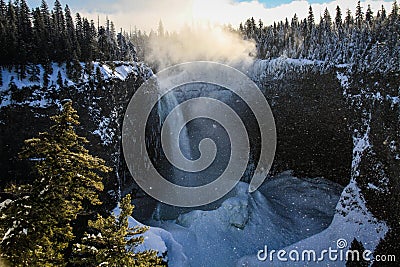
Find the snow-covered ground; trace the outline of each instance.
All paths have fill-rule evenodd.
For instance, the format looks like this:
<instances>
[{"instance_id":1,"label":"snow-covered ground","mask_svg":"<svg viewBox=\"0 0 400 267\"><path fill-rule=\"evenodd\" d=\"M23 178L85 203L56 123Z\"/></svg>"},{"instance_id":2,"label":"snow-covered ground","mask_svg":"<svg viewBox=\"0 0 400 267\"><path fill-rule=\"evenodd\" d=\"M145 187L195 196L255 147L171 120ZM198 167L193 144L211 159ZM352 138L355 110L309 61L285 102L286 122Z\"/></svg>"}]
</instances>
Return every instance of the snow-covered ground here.
<instances>
[{"instance_id":1,"label":"snow-covered ground","mask_svg":"<svg viewBox=\"0 0 400 267\"><path fill-rule=\"evenodd\" d=\"M42 65L28 65L25 79L18 79L19 76L15 68L9 69L5 67L1 69L3 80L3 84L0 88L0 91L4 91L8 89L10 83L14 83L17 88L36 86L43 86L43 76L45 71ZM114 61L112 65L108 63L93 62L92 77L95 73L97 68L100 68L100 71L104 80L113 79L125 80L130 74L138 75L140 68L148 68L143 62L124 62ZM73 81L67 76L67 71L65 62L62 64L52 63L51 67L53 70L51 75L49 75L49 86L53 85L58 87L57 82L58 72L60 72L64 85L65 83L68 87L77 83ZM82 71L81 75L79 79L79 83L84 83L89 81L90 76ZM35 70L35 75L36 79L32 79L32 74L30 74L34 68ZM85 63L80 63L83 71L86 65Z\"/></svg>"},{"instance_id":2,"label":"snow-covered ground","mask_svg":"<svg viewBox=\"0 0 400 267\"><path fill-rule=\"evenodd\" d=\"M267 60L257 60L251 65L246 74L254 81L258 82L264 80L267 76L271 76L274 79L281 79L289 72L295 72L299 74L303 73L308 70L321 70L325 63L322 61L303 59L295 59L283 57Z\"/></svg>"},{"instance_id":3,"label":"snow-covered ground","mask_svg":"<svg viewBox=\"0 0 400 267\"><path fill-rule=\"evenodd\" d=\"M54 102L49 95L47 88L44 88L44 82L43 78L45 70L42 65L28 65L27 70L26 77L22 79L19 76L15 68L0 68L0 71L3 79L3 83L0 87L0 108L8 106L11 104L20 105L27 105L34 107L45 108L54 103ZM151 69L141 62L117 62L107 63L93 62L93 67L91 75L90 75L84 71L86 63L81 63L82 71L78 81L74 81L67 76L67 72L66 63L62 64L52 63L51 67L53 71L48 77L49 82L47 87L58 90L59 86L58 81L58 72L61 76L63 85L68 86L78 86L87 83L92 79L96 79L96 69L99 68L103 80L108 80L115 79L123 81L127 79L131 75L136 75L144 74L148 77L152 75ZM25 88L37 88L31 93L32 98L25 99L23 103L12 100L12 93L10 89L11 84L15 85L15 89L18 90Z\"/></svg>"},{"instance_id":4,"label":"snow-covered ground","mask_svg":"<svg viewBox=\"0 0 400 267\"><path fill-rule=\"evenodd\" d=\"M256 255L257 251L267 245L274 249L282 248L323 231L331 223L342 187L325 179L302 179L294 177L288 171L268 180L256 192L249 194L247 183L239 183L232 193L217 209L208 211L196 210L180 215L176 220L160 221L150 221L146 223L152 226L145 236L144 248L157 249L161 252L167 251L169 266L232 266L245 255ZM135 225L137 221L132 219L130 224Z\"/></svg>"},{"instance_id":5,"label":"snow-covered ground","mask_svg":"<svg viewBox=\"0 0 400 267\"><path fill-rule=\"evenodd\" d=\"M337 211L332 222L327 229L317 234L286 247L282 249L288 253L293 250L298 251L300 254L304 251L310 250L314 251L319 259L322 251L330 248L334 250L343 251L343 256L349 250L350 244L354 238L363 243L364 248L373 252L381 239L386 233L388 229L385 223L379 221L368 211L355 181L353 179L348 186L344 189L336 208ZM272 266L288 266L289 262L280 261L275 257L272 262L268 259L265 261L260 261L255 253L242 257L236 264L236 266ZM338 253L338 260L331 260L327 255L320 261L300 261L298 262L290 261L290 266L345 266L346 261L344 256L341 261ZM344 242L343 248L337 244L341 241ZM268 245L269 251L274 248Z\"/></svg>"}]
</instances>

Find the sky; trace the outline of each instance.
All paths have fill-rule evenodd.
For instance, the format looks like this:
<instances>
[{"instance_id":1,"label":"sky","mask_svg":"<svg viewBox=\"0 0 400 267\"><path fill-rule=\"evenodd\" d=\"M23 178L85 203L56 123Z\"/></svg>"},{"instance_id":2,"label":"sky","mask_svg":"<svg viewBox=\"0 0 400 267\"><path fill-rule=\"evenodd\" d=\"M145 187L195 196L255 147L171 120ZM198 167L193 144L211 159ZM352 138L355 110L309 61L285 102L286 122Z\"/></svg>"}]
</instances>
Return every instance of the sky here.
<instances>
[{"instance_id":1,"label":"sky","mask_svg":"<svg viewBox=\"0 0 400 267\"><path fill-rule=\"evenodd\" d=\"M334 17L336 5L342 6L342 14L348 8L354 12L357 4L357 0L90 0L86 1L78 0L60 0L63 5L68 4L73 12L78 12L91 19L97 20L98 15L100 19L100 23L104 22L107 16L113 21L118 29L122 28L128 31L136 26L137 28L148 32L152 29L157 29L159 21L162 20L165 28L170 31L178 31L183 27L197 25L230 24L235 27L248 18L253 17L257 20L262 19L267 25L271 24L275 21L284 20L287 16L290 20L296 12L299 18L304 18L307 16L309 4L313 8L315 17L318 19L326 7ZM361 2L365 10L369 3L375 13L383 4L388 11L390 11L393 0L365 0ZM31 7L35 7L40 5L41 0L26 0ZM47 0L52 8L52 0Z\"/></svg>"}]
</instances>

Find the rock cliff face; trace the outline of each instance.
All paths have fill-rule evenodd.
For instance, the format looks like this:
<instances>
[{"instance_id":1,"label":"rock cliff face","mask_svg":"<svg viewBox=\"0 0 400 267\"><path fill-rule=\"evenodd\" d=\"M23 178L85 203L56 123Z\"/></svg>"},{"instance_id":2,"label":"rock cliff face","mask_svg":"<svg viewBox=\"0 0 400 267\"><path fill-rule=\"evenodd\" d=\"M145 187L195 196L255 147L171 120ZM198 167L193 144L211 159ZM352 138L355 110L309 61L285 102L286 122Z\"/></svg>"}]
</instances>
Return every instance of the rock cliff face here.
<instances>
[{"instance_id":1,"label":"rock cliff face","mask_svg":"<svg viewBox=\"0 0 400 267\"><path fill-rule=\"evenodd\" d=\"M100 69L101 76L85 75L79 83L73 82L66 78L64 65L59 66L54 64L53 73L61 72L62 83L51 79L49 88L43 87L41 81L34 82L15 80L13 70L3 69L3 77L10 77L7 85L7 80L1 89L0 118L0 144L2 148L0 154L1 187L12 181L24 179L29 180L29 162L19 160L17 155L23 145L24 140L35 136L42 131L46 131L50 124L50 116L55 114L60 108L63 99L72 99L74 108L78 111L81 123L77 131L79 135L87 137L90 142L87 147L91 153L106 160L107 165L113 167L114 171L104 178L105 187L103 199L110 204L109 208L113 208L122 184L131 184L120 166L124 166L120 143L122 120L126 106L137 88L152 74L152 70L142 63L130 63L114 62L103 64L95 63L95 67Z\"/></svg>"},{"instance_id":2,"label":"rock cliff face","mask_svg":"<svg viewBox=\"0 0 400 267\"><path fill-rule=\"evenodd\" d=\"M247 74L260 86L268 100L275 116L278 140L276 157L272 171L276 173L286 170L293 170L295 175L307 177L323 177L346 186L352 177L357 179L364 192L377 202L373 195L386 193L392 180L399 176L399 93L398 74L356 74L351 72L351 66L327 66L322 62L283 59L265 61L256 61ZM38 132L46 130L50 122L49 116L57 112L62 99L72 99L80 117L81 124L77 132L90 140L88 149L95 155L102 157L114 170L105 180L106 189L104 197L114 201L121 190L123 194L136 189L125 165L120 144L122 118L128 102L135 91L153 72L143 64L114 62L106 64L95 63L95 67L100 69L101 77L87 75L78 83L67 80L63 66L54 66L54 73L61 72L62 82L57 82L55 73L48 88L42 87L41 81L33 82L15 79L13 71L3 69L4 82L1 89L0 118L0 142L1 146L0 159L1 187L15 179L29 179L27 163L18 160L17 154L23 144L23 140L35 136ZM370 147L362 154L359 173L352 173L352 169L354 138L366 132L366 127L370 127L369 134Z\"/></svg>"},{"instance_id":3,"label":"rock cliff face","mask_svg":"<svg viewBox=\"0 0 400 267\"><path fill-rule=\"evenodd\" d=\"M353 148L351 123L352 110L344 94L336 73L337 68L324 66L322 62L282 59L267 61L259 61L254 64L250 74L263 91L271 106L275 118L277 130L277 150L273 169L274 173L290 169L294 171L295 175L307 177L323 177L339 183L345 185L349 182Z\"/></svg>"}]
</instances>

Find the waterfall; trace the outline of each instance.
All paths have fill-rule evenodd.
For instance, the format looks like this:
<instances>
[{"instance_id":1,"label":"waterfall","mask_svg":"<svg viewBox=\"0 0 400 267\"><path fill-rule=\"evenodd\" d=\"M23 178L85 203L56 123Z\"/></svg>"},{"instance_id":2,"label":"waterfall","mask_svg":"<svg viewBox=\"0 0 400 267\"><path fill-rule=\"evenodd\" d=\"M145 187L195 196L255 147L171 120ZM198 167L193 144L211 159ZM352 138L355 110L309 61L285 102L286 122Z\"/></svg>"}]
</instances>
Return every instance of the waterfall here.
<instances>
[{"instance_id":1,"label":"waterfall","mask_svg":"<svg viewBox=\"0 0 400 267\"><path fill-rule=\"evenodd\" d=\"M167 132L171 132L172 127L178 127L185 124L185 119L182 112L179 109L179 103L176 95L172 92L171 92L164 95L157 103L157 112L159 123L156 127L159 128L151 134L156 135L160 133L162 127L166 127ZM174 207L158 202L154 211L152 218L157 221L168 219L175 218L185 211L185 208ZM179 147L182 152L188 159L192 159L190 138L187 127L184 127L179 135ZM177 184L179 179L185 180L187 186L188 179L193 179L190 174L182 176L182 173L175 168L170 169L170 181ZM177 120L172 123L164 123L167 117L174 108L178 108L177 116ZM159 135L152 138L155 142L153 145L161 150L161 139ZM160 152L156 151L153 160L155 163L160 156ZM167 145L173 143L167 141ZM175 162L174 156L171 160ZM174 136L170 137L174 139Z\"/></svg>"},{"instance_id":2,"label":"waterfall","mask_svg":"<svg viewBox=\"0 0 400 267\"><path fill-rule=\"evenodd\" d=\"M159 128L163 127L167 127L167 131L170 132L168 129L172 127L178 127L185 124L185 119L182 112L178 112L178 117L177 115L178 120L173 124L166 124L162 125L170 112L175 108L179 108L179 103L174 93L171 92L166 94L163 98L160 99L157 104L157 108L159 119ZM190 140L188 132L187 127L184 127L180 134L179 139L180 148L182 152L188 159L192 159L191 150Z\"/></svg>"}]
</instances>

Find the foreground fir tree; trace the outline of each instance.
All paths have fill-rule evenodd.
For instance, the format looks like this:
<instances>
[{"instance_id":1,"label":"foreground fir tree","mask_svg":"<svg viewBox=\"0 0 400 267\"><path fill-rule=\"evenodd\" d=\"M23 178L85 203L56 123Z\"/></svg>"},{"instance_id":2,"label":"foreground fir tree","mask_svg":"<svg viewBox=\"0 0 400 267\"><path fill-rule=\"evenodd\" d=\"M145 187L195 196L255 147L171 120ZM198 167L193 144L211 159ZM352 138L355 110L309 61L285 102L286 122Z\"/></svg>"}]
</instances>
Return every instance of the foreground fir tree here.
<instances>
[{"instance_id":1,"label":"foreground fir tree","mask_svg":"<svg viewBox=\"0 0 400 267\"><path fill-rule=\"evenodd\" d=\"M116 216L114 214L106 218L99 215L96 221L89 221L89 227L92 228L92 234L86 234L81 243L74 246L74 255L73 264L77 266L108 266L112 267L133 266L163 266L161 258L157 256L157 251L150 251L134 252L138 245L142 244L144 240L142 234L149 228L140 226L130 227L128 223L128 218L132 213L134 207L131 203L131 198L128 194L120 203L120 214Z\"/></svg>"},{"instance_id":2,"label":"foreground fir tree","mask_svg":"<svg viewBox=\"0 0 400 267\"><path fill-rule=\"evenodd\" d=\"M66 266L68 255L67 251L71 246L74 238L73 229L73 223L80 214L86 214L92 212L93 206L101 204L97 193L103 190L102 178L98 174L111 170L104 165L103 160L90 155L83 145L88 142L85 138L78 136L75 131L75 126L79 125L77 112L73 108L71 102L66 102L63 107L61 114L52 117L54 124L48 132L40 133L38 137L25 141L25 147L20 156L35 163L34 167L36 178L31 185L12 186L6 190L11 198L1 203L0 232L1 236L0 249L3 257L10 261L13 266Z\"/></svg>"}]
</instances>

